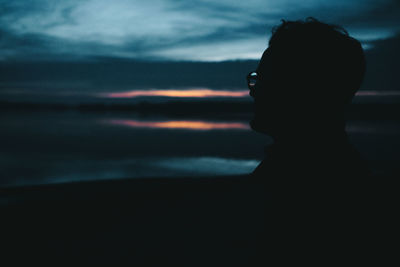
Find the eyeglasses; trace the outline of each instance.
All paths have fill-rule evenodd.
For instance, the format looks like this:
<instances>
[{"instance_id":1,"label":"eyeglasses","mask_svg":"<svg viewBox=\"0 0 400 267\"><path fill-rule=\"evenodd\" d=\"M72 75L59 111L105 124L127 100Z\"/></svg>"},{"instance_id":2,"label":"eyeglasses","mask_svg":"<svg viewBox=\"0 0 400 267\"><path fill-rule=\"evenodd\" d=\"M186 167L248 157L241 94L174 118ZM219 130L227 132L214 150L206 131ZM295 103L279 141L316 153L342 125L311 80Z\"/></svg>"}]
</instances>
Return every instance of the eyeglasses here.
<instances>
[{"instance_id":1,"label":"eyeglasses","mask_svg":"<svg viewBox=\"0 0 400 267\"><path fill-rule=\"evenodd\" d=\"M247 76L247 81L248 87L251 91L252 90L254 89L258 79L258 75L256 71L254 71L250 72Z\"/></svg>"}]
</instances>

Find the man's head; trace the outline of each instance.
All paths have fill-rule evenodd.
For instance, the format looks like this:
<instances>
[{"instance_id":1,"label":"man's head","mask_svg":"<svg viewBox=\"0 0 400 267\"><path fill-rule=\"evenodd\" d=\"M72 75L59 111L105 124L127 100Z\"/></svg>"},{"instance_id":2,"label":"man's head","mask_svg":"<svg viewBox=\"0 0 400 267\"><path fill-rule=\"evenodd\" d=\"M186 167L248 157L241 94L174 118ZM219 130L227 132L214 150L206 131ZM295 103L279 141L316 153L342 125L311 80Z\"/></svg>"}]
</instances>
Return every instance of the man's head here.
<instances>
[{"instance_id":1,"label":"man's head","mask_svg":"<svg viewBox=\"0 0 400 267\"><path fill-rule=\"evenodd\" d=\"M310 18L304 21L283 21L281 25L274 29L267 48L264 53L257 69L257 82L250 90L250 94L255 98L255 115L251 123L253 130L269 134L275 137L283 134L287 134L300 127L311 128L328 127L332 124L342 120L344 109L351 101L355 93L360 87L365 71L365 62L363 50L359 42L353 38L342 28L320 22L314 19Z\"/></svg>"}]
</instances>

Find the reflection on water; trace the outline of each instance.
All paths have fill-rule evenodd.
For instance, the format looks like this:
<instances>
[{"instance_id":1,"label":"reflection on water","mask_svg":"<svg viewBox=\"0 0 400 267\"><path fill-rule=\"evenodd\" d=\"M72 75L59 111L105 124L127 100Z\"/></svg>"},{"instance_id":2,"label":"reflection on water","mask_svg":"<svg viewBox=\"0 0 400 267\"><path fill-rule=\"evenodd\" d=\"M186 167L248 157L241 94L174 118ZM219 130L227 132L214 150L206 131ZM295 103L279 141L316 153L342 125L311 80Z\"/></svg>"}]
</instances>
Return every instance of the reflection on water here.
<instances>
[{"instance_id":1,"label":"reflection on water","mask_svg":"<svg viewBox=\"0 0 400 267\"><path fill-rule=\"evenodd\" d=\"M188 177L214 175L237 175L251 172L263 156L263 146L270 140L251 131L245 119L236 121L224 120L216 121L205 118L191 119L155 117L142 117L138 114L118 113L39 112L11 112L2 117L2 129L0 133L0 186L58 183L63 182L150 177Z\"/></svg>"},{"instance_id":2,"label":"reflection on water","mask_svg":"<svg viewBox=\"0 0 400 267\"><path fill-rule=\"evenodd\" d=\"M201 89L190 89L186 90L137 90L122 92L117 92L103 93L97 94L97 96L107 98L130 98L148 96L178 97L179 98L194 98L217 97L244 97L249 96L248 90L236 91L223 90Z\"/></svg>"},{"instance_id":3,"label":"reflection on water","mask_svg":"<svg viewBox=\"0 0 400 267\"><path fill-rule=\"evenodd\" d=\"M147 177L188 177L214 175L232 175L250 173L264 156L264 147L272 142L272 138L250 131L246 117L218 121L205 117L199 117L195 120L170 117L155 117L132 113L72 112L9 112L2 115L0 137L0 186L54 183L74 181ZM365 158L374 164L370 169L390 173L398 170L400 154L400 127L397 120L360 120L349 121L347 129L351 141Z\"/></svg>"},{"instance_id":4,"label":"reflection on water","mask_svg":"<svg viewBox=\"0 0 400 267\"><path fill-rule=\"evenodd\" d=\"M189 172L192 176L193 174L204 175L228 175L249 174L256 168L260 161L256 160L233 159L216 157L199 157L197 158L175 158L161 159L155 162L155 166L172 170L178 171L184 171Z\"/></svg>"},{"instance_id":5,"label":"reflection on water","mask_svg":"<svg viewBox=\"0 0 400 267\"><path fill-rule=\"evenodd\" d=\"M145 121L122 119L113 119L109 120L104 120L100 122L111 125L117 125L126 126L134 128L150 128L173 129L198 130L249 130L250 128L247 123L235 122L217 122L180 120L160 121Z\"/></svg>"},{"instance_id":6,"label":"reflection on water","mask_svg":"<svg viewBox=\"0 0 400 267\"><path fill-rule=\"evenodd\" d=\"M99 122L106 125L127 126L125 127L136 128L161 129L184 130L202 131L215 130L241 130L250 131L251 129L248 123L234 121L236 122L219 122L200 120L149 120L149 121L129 119L110 119L106 120L100 120ZM381 122L379 127L373 124L353 121L347 125L346 130L349 133L378 134L389 134L391 135L400 133L400 125L387 122L385 123Z\"/></svg>"},{"instance_id":7,"label":"reflection on water","mask_svg":"<svg viewBox=\"0 0 400 267\"><path fill-rule=\"evenodd\" d=\"M61 162L57 161L49 164L47 173L36 177L32 173L29 177L9 180L0 180L0 186L12 186L42 184L48 184L65 183L81 181L106 180L118 179L141 178L167 178L217 176L220 175L242 175L251 173L259 164L259 160L249 159L239 159L219 157L150 157L148 158L140 158L118 159L114 160L110 159L87 159L83 161L75 159L65 159Z\"/></svg>"}]
</instances>

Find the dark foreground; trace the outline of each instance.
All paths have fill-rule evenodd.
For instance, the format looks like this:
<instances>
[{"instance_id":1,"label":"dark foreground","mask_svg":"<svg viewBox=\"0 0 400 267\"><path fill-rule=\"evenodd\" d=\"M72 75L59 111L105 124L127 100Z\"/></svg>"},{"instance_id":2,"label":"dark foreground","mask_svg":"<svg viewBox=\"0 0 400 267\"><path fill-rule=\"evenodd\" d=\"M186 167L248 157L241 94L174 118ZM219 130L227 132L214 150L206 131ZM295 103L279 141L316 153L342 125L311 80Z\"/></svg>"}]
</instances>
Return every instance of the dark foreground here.
<instances>
[{"instance_id":1,"label":"dark foreground","mask_svg":"<svg viewBox=\"0 0 400 267\"><path fill-rule=\"evenodd\" d=\"M393 186L394 178L375 177L367 182L368 186L363 186L363 199L358 200L353 214L363 214L357 225L343 217L337 218L338 212L330 209L328 204L320 203L323 192L308 196L312 201L307 204L301 200L302 194L288 195L278 201L279 196L270 197L262 184L247 177L233 177L182 179L142 179L78 183L1 189L1 235L3 264L8 257L14 264L27 263L32 266L38 263L49 263L55 266L99 265L172 266L264 266L274 258L289 259L293 262L301 262L297 255L301 253L309 264L318 258L319 266L334 262L344 254L353 255L352 261L365 262L378 259L381 263L389 259L397 249L388 242L396 241L398 204L397 199L397 188ZM333 245L327 245L335 230L322 227L328 225L321 219L327 213L334 214L331 219L345 225L349 224L358 234L348 240L346 238L353 230L346 232L342 241L336 238ZM284 211L274 212L274 204L290 213L303 205L310 205L299 209L296 216L286 216ZM318 242L312 246L314 251L304 249L309 240ZM282 232L281 238L271 237L275 232ZM321 258L321 251L325 251L327 256ZM275 217L282 216L286 219L281 221ZM284 244L284 252L277 249ZM343 196L339 193L334 195L339 199ZM335 228L336 222L327 224ZM309 231L315 228L314 235ZM279 266L275 263L268 266ZM273 244L267 242L274 239Z\"/></svg>"}]
</instances>

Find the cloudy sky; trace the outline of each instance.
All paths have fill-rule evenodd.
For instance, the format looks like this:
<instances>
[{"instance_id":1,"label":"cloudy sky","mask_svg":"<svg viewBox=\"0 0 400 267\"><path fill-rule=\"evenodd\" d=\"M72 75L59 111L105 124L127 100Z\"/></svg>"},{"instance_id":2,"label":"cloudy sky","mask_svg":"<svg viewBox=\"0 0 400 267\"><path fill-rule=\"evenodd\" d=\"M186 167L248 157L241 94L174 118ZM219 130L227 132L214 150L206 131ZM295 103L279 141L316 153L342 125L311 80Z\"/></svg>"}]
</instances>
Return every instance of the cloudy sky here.
<instances>
[{"instance_id":1,"label":"cloudy sky","mask_svg":"<svg viewBox=\"0 0 400 267\"><path fill-rule=\"evenodd\" d=\"M66 60L96 57L115 57L135 59L214 61L237 59L257 59L266 47L271 28L283 19L296 19L312 16L323 21L342 25L366 47L371 48L375 41L394 37L400 30L400 1L396 0L248 0L195 0L191 1L179 0L61 0L20 0L16 1L0 0L0 60L5 61L19 59L30 60L47 59Z\"/></svg>"}]
</instances>

